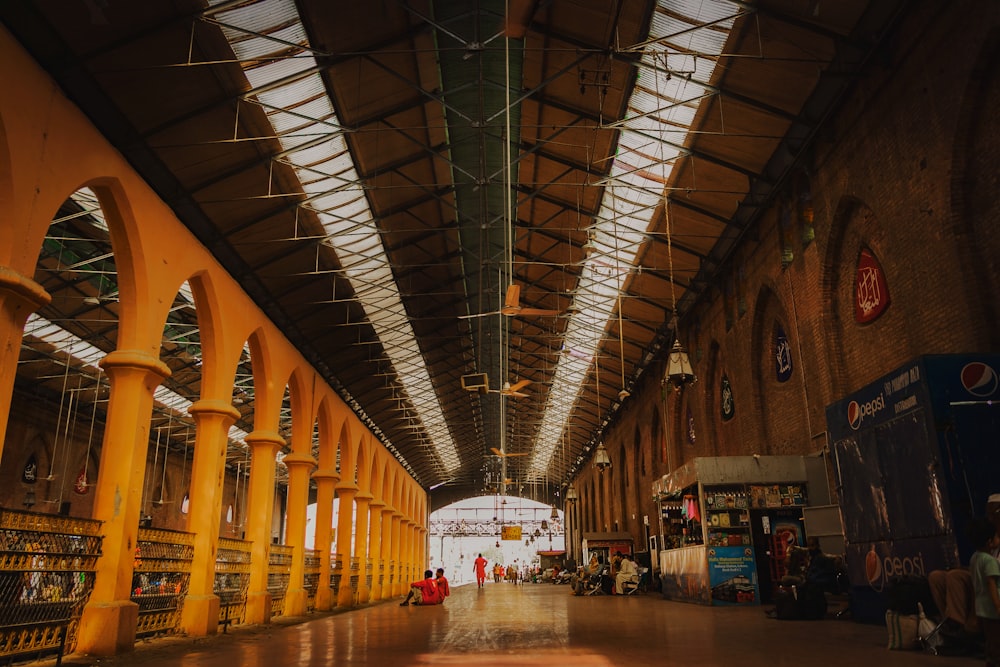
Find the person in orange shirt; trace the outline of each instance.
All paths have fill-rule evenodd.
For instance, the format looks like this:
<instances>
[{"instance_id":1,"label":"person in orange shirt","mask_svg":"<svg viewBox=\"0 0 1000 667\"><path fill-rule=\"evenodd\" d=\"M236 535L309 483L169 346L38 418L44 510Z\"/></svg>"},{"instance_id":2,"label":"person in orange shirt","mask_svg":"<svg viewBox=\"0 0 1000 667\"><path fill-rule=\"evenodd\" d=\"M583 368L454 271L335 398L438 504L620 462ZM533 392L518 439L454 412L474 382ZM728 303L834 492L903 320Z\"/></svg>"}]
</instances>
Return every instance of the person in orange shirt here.
<instances>
[{"instance_id":1,"label":"person in orange shirt","mask_svg":"<svg viewBox=\"0 0 1000 667\"><path fill-rule=\"evenodd\" d=\"M436 579L437 587L440 603L443 603L446 598L450 595L450 586L448 580L444 575L444 568L438 568L436 572Z\"/></svg>"},{"instance_id":2,"label":"person in orange shirt","mask_svg":"<svg viewBox=\"0 0 1000 667\"><path fill-rule=\"evenodd\" d=\"M439 593L436 579L434 577L434 572L430 570L426 570L424 574L424 579L411 583L409 593L400 606L406 606L410 604L420 605L434 605L439 604L442 600Z\"/></svg>"},{"instance_id":3,"label":"person in orange shirt","mask_svg":"<svg viewBox=\"0 0 1000 667\"><path fill-rule=\"evenodd\" d=\"M474 563L474 570L478 587L483 587L486 577L486 569L487 561L480 552Z\"/></svg>"}]
</instances>

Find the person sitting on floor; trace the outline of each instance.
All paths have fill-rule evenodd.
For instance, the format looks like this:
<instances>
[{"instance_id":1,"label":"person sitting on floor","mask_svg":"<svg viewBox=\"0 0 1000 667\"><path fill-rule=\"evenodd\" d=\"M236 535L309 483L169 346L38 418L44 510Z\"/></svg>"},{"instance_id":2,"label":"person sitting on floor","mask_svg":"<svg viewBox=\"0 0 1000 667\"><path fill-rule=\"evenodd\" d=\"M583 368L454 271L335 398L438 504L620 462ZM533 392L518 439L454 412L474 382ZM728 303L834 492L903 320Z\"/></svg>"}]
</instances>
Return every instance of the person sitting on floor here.
<instances>
[{"instance_id":1,"label":"person sitting on floor","mask_svg":"<svg viewBox=\"0 0 1000 667\"><path fill-rule=\"evenodd\" d=\"M424 579L417 581L411 583L409 593L400 606L406 606L410 604L419 605L433 605L440 604L442 600L439 593L437 582L434 576L434 572L430 570L426 570L424 574Z\"/></svg>"},{"instance_id":2,"label":"person sitting on floor","mask_svg":"<svg viewBox=\"0 0 1000 667\"><path fill-rule=\"evenodd\" d=\"M436 579L437 587L441 603L450 595L450 586L447 578L445 577L443 568L438 568L436 571Z\"/></svg>"},{"instance_id":3,"label":"person sitting on floor","mask_svg":"<svg viewBox=\"0 0 1000 667\"><path fill-rule=\"evenodd\" d=\"M941 635L947 638L960 641L980 635L982 631L980 622L974 610L974 595L970 570L966 568L955 568L946 570L933 570L926 576L932 597L942 617ZM986 503L986 518L993 523L996 528L1000 531L1000 494L991 494ZM1000 559L1000 553L994 551L991 555Z\"/></svg>"}]
</instances>

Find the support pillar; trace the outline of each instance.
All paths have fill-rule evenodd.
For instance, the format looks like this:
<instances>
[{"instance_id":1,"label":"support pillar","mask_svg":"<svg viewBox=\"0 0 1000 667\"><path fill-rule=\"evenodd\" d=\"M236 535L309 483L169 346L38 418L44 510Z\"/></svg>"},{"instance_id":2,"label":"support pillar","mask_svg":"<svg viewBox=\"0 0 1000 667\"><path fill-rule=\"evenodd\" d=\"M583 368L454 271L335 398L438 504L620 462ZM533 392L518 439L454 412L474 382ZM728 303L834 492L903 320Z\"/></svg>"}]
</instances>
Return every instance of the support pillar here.
<instances>
[{"instance_id":1,"label":"support pillar","mask_svg":"<svg viewBox=\"0 0 1000 667\"><path fill-rule=\"evenodd\" d=\"M368 600L381 600L383 568L384 564L382 552L382 510L386 505L378 499L374 499L369 502L370 522L370 556L373 563L372 572L372 582L369 592Z\"/></svg>"},{"instance_id":2,"label":"support pillar","mask_svg":"<svg viewBox=\"0 0 1000 667\"><path fill-rule=\"evenodd\" d=\"M384 600L392 597L392 584L390 577L389 565L392 559L391 538L393 508L383 504L378 513L378 520L380 524L379 535L379 557L381 564L382 583L379 589L377 599Z\"/></svg>"},{"instance_id":3,"label":"support pillar","mask_svg":"<svg viewBox=\"0 0 1000 667\"><path fill-rule=\"evenodd\" d=\"M110 381L111 391L94 501L93 518L102 521L102 555L98 560L94 589L83 611L78 632L77 651L93 655L107 656L133 651L139 608L130 598L147 451L154 390L171 372L165 364L146 352L137 350L117 350L108 355L99 363Z\"/></svg>"},{"instance_id":4,"label":"support pillar","mask_svg":"<svg viewBox=\"0 0 1000 667\"><path fill-rule=\"evenodd\" d=\"M429 563L429 555L427 529L422 526L417 526L416 531L416 536L419 555L418 560L422 568L426 568Z\"/></svg>"},{"instance_id":5,"label":"support pillar","mask_svg":"<svg viewBox=\"0 0 1000 667\"><path fill-rule=\"evenodd\" d=\"M339 482L340 477L335 470L321 469L313 472L312 477L315 481L317 488L317 506L316 519L317 523L314 544L320 558L320 572L315 601L315 608L319 611L328 611L334 607L334 602L330 585L332 568L330 559L332 538L332 515L335 485Z\"/></svg>"},{"instance_id":6,"label":"support pillar","mask_svg":"<svg viewBox=\"0 0 1000 667\"><path fill-rule=\"evenodd\" d=\"M36 282L7 267L0 266L0 461L2 461L3 451L15 376L21 348L21 341L27 319L32 313L45 306L51 301L51 296Z\"/></svg>"},{"instance_id":7,"label":"support pillar","mask_svg":"<svg viewBox=\"0 0 1000 667\"><path fill-rule=\"evenodd\" d=\"M370 525L370 503L373 497L369 492L359 492L355 497L357 508L355 547L359 564L358 603L365 603L369 601L370 590L367 580L367 564L369 551Z\"/></svg>"},{"instance_id":8,"label":"support pillar","mask_svg":"<svg viewBox=\"0 0 1000 667\"><path fill-rule=\"evenodd\" d=\"M277 452L287 443L277 432L254 431L245 438L251 450L251 469L247 495L247 538L251 543L251 565L246 610L246 623L251 624L269 623L271 615L271 596L267 588L274 498L275 462Z\"/></svg>"},{"instance_id":9,"label":"support pillar","mask_svg":"<svg viewBox=\"0 0 1000 667\"><path fill-rule=\"evenodd\" d=\"M337 530L337 551L340 557L341 567L341 576L337 599L337 607L351 607L354 603L353 591L350 585L350 579L351 573L350 566L352 554L351 543L354 508L354 498L358 491L358 487L351 481L343 481L337 485L336 490L339 501L339 508Z\"/></svg>"},{"instance_id":10,"label":"support pillar","mask_svg":"<svg viewBox=\"0 0 1000 667\"><path fill-rule=\"evenodd\" d=\"M220 606L220 600L214 592L215 572L229 430L241 414L230 404L221 400L199 400L188 409L197 425L189 492L190 502L186 530L194 535L194 549L191 576L181 615L181 626L190 637L217 634Z\"/></svg>"},{"instance_id":11,"label":"support pillar","mask_svg":"<svg viewBox=\"0 0 1000 667\"><path fill-rule=\"evenodd\" d=\"M286 537L286 544L293 547L289 583L285 598L284 616L303 616L306 612L308 594L304 586L305 536L309 487L309 476L316 463L315 459L309 454L292 452L283 459L288 469L288 491Z\"/></svg>"},{"instance_id":12,"label":"support pillar","mask_svg":"<svg viewBox=\"0 0 1000 667\"><path fill-rule=\"evenodd\" d=\"M396 596L401 595L404 589L404 571L402 559L401 537L402 535L402 513L397 510L393 510L391 517L391 559L395 564L394 579L391 591L392 596Z\"/></svg>"},{"instance_id":13,"label":"support pillar","mask_svg":"<svg viewBox=\"0 0 1000 667\"><path fill-rule=\"evenodd\" d=\"M403 590L407 590L411 582L420 577L414 576L414 565L415 561L413 549L414 542L413 535L414 520L404 517L401 523L401 544L403 551L401 558L405 566L404 571Z\"/></svg>"}]
</instances>

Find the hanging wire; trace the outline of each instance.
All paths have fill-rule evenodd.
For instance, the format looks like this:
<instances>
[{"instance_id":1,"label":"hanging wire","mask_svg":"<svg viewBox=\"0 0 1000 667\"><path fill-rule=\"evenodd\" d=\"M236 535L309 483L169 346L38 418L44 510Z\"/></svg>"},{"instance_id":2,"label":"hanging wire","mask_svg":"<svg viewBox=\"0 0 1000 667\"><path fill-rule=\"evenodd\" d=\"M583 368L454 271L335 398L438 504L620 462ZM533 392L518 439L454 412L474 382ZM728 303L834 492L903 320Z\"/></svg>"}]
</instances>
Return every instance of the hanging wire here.
<instances>
[{"instance_id":1,"label":"hanging wire","mask_svg":"<svg viewBox=\"0 0 1000 667\"><path fill-rule=\"evenodd\" d=\"M54 463L59 449L59 440L58 436L61 428L61 421L63 417L63 409L67 391L69 369L72 359L72 352L76 340L72 340L66 351L66 359L63 378L62 391L55 430L56 436L54 444L52 457L50 461L48 478L52 479ZM65 444L65 437L62 442ZM67 422L68 420L68 411L67 413Z\"/></svg>"},{"instance_id":2,"label":"hanging wire","mask_svg":"<svg viewBox=\"0 0 1000 667\"><path fill-rule=\"evenodd\" d=\"M621 366L621 389L619 396L623 399L627 397L625 370L624 339L622 305L622 293L625 281L621 269L621 257L619 249L618 208L614 190L614 181L610 185L611 202L614 212L612 223L614 236L615 254L616 286L619 334L619 342Z\"/></svg>"},{"instance_id":3,"label":"hanging wire","mask_svg":"<svg viewBox=\"0 0 1000 667\"><path fill-rule=\"evenodd\" d=\"M671 221L669 211L669 201L668 190L664 189L663 197L664 203L664 213L666 237L668 260L669 281L671 294L671 304L672 320L671 327L676 338L677 320L677 312L672 254ZM667 184L667 168L663 153L664 141L659 144L661 163L663 170L663 182ZM661 99L659 87L660 76L655 77L657 100ZM667 57L663 55L665 71L667 68ZM660 54L654 53L654 64Z\"/></svg>"},{"instance_id":4,"label":"hanging wire","mask_svg":"<svg viewBox=\"0 0 1000 667\"><path fill-rule=\"evenodd\" d=\"M146 479L145 489L143 494L144 498L144 502L143 502L145 513L149 514L149 505L151 493L151 487L153 475L148 475ZM162 431L162 427L157 427L156 434L154 454L153 470L154 472L157 464Z\"/></svg>"}]
</instances>

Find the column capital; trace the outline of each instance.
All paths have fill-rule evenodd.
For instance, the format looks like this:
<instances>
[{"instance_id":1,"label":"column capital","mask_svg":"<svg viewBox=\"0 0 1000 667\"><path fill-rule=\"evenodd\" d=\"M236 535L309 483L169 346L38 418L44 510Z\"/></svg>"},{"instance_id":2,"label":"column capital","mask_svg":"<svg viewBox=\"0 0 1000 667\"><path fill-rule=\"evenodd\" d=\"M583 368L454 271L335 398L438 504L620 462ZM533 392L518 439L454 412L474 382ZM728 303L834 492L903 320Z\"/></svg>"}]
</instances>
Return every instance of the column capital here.
<instances>
[{"instance_id":1,"label":"column capital","mask_svg":"<svg viewBox=\"0 0 1000 667\"><path fill-rule=\"evenodd\" d=\"M113 375L115 371L122 369L135 369L145 371L153 375L158 375L161 381L171 376L171 370L164 362L145 351L139 350L114 350L99 361L99 365L108 375Z\"/></svg>"},{"instance_id":2,"label":"column capital","mask_svg":"<svg viewBox=\"0 0 1000 667\"><path fill-rule=\"evenodd\" d=\"M340 481L340 474L334 469L324 469L320 468L312 472L311 477L318 482L327 480L331 481L335 484Z\"/></svg>"},{"instance_id":3,"label":"column capital","mask_svg":"<svg viewBox=\"0 0 1000 667\"><path fill-rule=\"evenodd\" d=\"M355 501L370 501L374 499L373 495L367 491L359 491L355 496Z\"/></svg>"},{"instance_id":4,"label":"column capital","mask_svg":"<svg viewBox=\"0 0 1000 667\"><path fill-rule=\"evenodd\" d=\"M32 310L36 310L49 304L52 297L40 284L9 267L0 266L0 291L7 291L23 301L33 306Z\"/></svg>"},{"instance_id":5,"label":"column capital","mask_svg":"<svg viewBox=\"0 0 1000 667\"><path fill-rule=\"evenodd\" d=\"M188 411L192 416L197 417L204 415L210 416L215 415L229 419L233 423L240 418L241 414L236 408L226 401L217 399L200 399L189 406Z\"/></svg>"},{"instance_id":6,"label":"column capital","mask_svg":"<svg viewBox=\"0 0 1000 667\"><path fill-rule=\"evenodd\" d=\"M355 492L355 493L359 491L359 487L352 482L348 481L340 481L335 488L339 492Z\"/></svg>"},{"instance_id":7,"label":"column capital","mask_svg":"<svg viewBox=\"0 0 1000 667\"><path fill-rule=\"evenodd\" d=\"M245 441L248 446L270 445L276 447L283 447L287 444L285 440L279 433L272 431L256 430L245 436Z\"/></svg>"},{"instance_id":8,"label":"column capital","mask_svg":"<svg viewBox=\"0 0 1000 667\"><path fill-rule=\"evenodd\" d=\"M381 510L385 507L385 503L378 499L373 498L369 503L370 509L375 510Z\"/></svg>"},{"instance_id":9,"label":"column capital","mask_svg":"<svg viewBox=\"0 0 1000 667\"><path fill-rule=\"evenodd\" d=\"M306 466L311 467L316 465L315 459L309 454L293 451L285 456L282 461L287 467L291 468L297 466Z\"/></svg>"}]
</instances>

